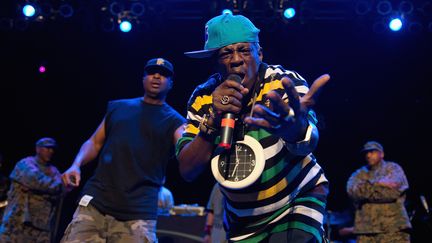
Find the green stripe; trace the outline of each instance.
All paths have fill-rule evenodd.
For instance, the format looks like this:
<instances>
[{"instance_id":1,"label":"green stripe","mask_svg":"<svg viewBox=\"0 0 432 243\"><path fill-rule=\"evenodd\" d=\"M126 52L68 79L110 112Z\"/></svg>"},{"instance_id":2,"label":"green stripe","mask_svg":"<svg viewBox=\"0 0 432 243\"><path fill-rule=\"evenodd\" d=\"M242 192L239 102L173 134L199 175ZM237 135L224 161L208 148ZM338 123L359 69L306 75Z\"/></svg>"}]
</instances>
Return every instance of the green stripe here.
<instances>
[{"instance_id":1,"label":"green stripe","mask_svg":"<svg viewBox=\"0 0 432 243\"><path fill-rule=\"evenodd\" d=\"M275 218L282 214L285 211L292 205L288 204L278 210L272 215L269 217L268 217L264 220L252 225L247 226L249 227L254 227L259 225L266 224L271 221Z\"/></svg>"},{"instance_id":2,"label":"green stripe","mask_svg":"<svg viewBox=\"0 0 432 243\"><path fill-rule=\"evenodd\" d=\"M258 243L260 242L268 236L268 234L269 233L266 232L262 233L254 237L248 239L237 241L235 242L240 243Z\"/></svg>"},{"instance_id":3,"label":"green stripe","mask_svg":"<svg viewBox=\"0 0 432 243\"><path fill-rule=\"evenodd\" d=\"M177 142L175 148L175 155L178 156L178 152L179 154L181 148L187 143L185 142L189 142L193 140L193 138L191 137L181 137Z\"/></svg>"},{"instance_id":4,"label":"green stripe","mask_svg":"<svg viewBox=\"0 0 432 243\"><path fill-rule=\"evenodd\" d=\"M252 137L258 141L260 141L260 140L268 137L272 135L273 134L271 134L265 130L263 129L258 129L260 130L255 130L247 132L247 136L248 135Z\"/></svg>"},{"instance_id":5,"label":"green stripe","mask_svg":"<svg viewBox=\"0 0 432 243\"><path fill-rule=\"evenodd\" d=\"M315 228L311 226L304 223L298 222L290 222L282 224L276 226L271 230L271 234L278 233L285 231L289 229L297 229L305 231L313 235L318 241L318 242L322 243L322 238L320 232ZM253 237L239 241L236 242L240 243L256 243L260 242L268 236L269 234L268 232L264 232L262 233L257 235Z\"/></svg>"},{"instance_id":6,"label":"green stripe","mask_svg":"<svg viewBox=\"0 0 432 243\"><path fill-rule=\"evenodd\" d=\"M285 161L286 160L282 159L277 164L270 168L266 170L262 173L261 179L261 183L264 183L273 178L276 174L280 173L280 171L282 171L285 166Z\"/></svg>"},{"instance_id":7,"label":"green stripe","mask_svg":"<svg viewBox=\"0 0 432 243\"><path fill-rule=\"evenodd\" d=\"M311 202L315 203L324 208L325 208L326 204L325 203L321 201L316 198L312 197L305 197L301 198L298 198L293 201L297 203L306 202Z\"/></svg>"},{"instance_id":8,"label":"green stripe","mask_svg":"<svg viewBox=\"0 0 432 243\"><path fill-rule=\"evenodd\" d=\"M282 224L276 226L276 227L272 229L271 233L277 233L285 231L291 228L292 230L293 228L305 231L311 234L321 243L322 241L322 237L320 233L316 228L301 222L295 221L297 222L289 222Z\"/></svg>"},{"instance_id":9,"label":"green stripe","mask_svg":"<svg viewBox=\"0 0 432 243\"><path fill-rule=\"evenodd\" d=\"M178 156L179 151L180 153L181 148L185 146L187 143L191 142L194 138L195 137L191 137L185 136L187 137L181 137L177 142L175 148L175 155ZM214 144L216 145L220 143L220 136L217 136L215 139ZM196 136L198 136L197 134Z\"/></svg>"}]
</instances>

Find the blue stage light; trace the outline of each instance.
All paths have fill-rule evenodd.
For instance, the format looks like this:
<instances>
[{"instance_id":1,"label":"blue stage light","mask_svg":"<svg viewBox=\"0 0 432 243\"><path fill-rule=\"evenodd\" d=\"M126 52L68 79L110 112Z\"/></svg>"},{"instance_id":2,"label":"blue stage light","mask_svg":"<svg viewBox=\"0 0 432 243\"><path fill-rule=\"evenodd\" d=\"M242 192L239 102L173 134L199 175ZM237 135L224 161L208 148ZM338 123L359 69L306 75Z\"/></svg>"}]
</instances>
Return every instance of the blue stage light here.
<instances>
[{"instance_id":1,"label":"blue stage light","mask_svg":"<svg viewBox=\"0 0 432 243\"><path fill-rule=\"evenodd\" d=\"M132 29L132 25L129 21L125 20L121 22L119 26L120 30L123 32L128 32Z\"/></svg>"},{"instance_id":2,"label":"blue stage light","mask_svg":"<svg viewBox=\"0 0 432 243\"><path fill-rule=\"evenodd\" d=\"M224 9L222 12L222 14L231 14L232 15L233 14L231 10L229 9Z\"/></svg>"},{"instance_id":3,"label":"blue stage light","mask_svg":"<svg viewBox=\"0 0 432 243\"><path fill-rule=\"evenodd\" d=\"M393 31L399 31L402 27L403 23L402 23L401 19L397 18L395 18L391 20L389 24L389 28Z\"/></svg>"},{"instance_id":4,"label":"blue stage light","mask_svg":"<svg viewBox=\"0 0 432 243\"><path fill-rule=\"evenodd\" d=\"M24 6L22 10L23 14L27 17L33 17L35 15L36 11L34 6L28 4Z\"/></svg>"},{"instance_id":5,"label":"blue stage light","mask_svg":"<svg viewBox=\"0 0 432 243\"><path fill-rule=\"evenodd\" d=\"M288 8L284 10L283 14L286 19L290 19L294 17L296 13L295 9L293 8Z\"/></svg>"}]
</instances>

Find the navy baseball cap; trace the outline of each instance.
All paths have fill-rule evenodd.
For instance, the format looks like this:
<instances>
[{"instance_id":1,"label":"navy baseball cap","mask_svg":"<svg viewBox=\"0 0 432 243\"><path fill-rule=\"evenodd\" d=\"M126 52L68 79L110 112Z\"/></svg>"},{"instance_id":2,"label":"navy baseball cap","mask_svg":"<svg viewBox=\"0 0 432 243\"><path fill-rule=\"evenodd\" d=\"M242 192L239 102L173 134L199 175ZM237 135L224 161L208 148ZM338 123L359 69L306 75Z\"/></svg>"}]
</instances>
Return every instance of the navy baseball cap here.
<instances>
[{"instance_id":1,"label":"navy baseball cap","mask_svg":"<svg viewBox=\"0 0 432 243\"><path fill-rule=\"evenodd\" d=\"M165 70L171 77L174 73L173 65L167 60L163 58L154 58L150 60L149 60L146 65L144 69L147 72L156 69L160 69Z\"/></svg>"},{"instance_id":2,"label":"navy baseball cap","mask_svg":"<svg viewBox=\"0 0 432 243\"><path fill-rule=\"evenodd\" d=\"M57 143L56 142L53 138L45 137L40 139L36 142L36 146L41 147L50 147L54 148L57 147Z\"/></svg>"}]
</instances>

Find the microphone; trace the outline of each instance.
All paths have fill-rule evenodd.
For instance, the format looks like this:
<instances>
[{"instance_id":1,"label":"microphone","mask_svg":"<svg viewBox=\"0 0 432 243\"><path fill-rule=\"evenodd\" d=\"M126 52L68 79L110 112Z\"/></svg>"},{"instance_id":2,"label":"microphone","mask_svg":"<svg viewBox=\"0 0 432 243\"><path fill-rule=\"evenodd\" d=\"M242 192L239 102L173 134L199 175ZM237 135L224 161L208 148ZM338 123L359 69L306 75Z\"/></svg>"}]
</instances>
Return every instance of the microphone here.
<instances>
[{"instance_id":1,"label":"microphone","mask_svg":"<svg viewBox=\"0 0 432 243\"><path fill-rule=\"evenodd\" d=\"M221 147L225 149L229 149L231 148L232 140L235 124L235 115L232 113L226 112L223 116L221 122L221 131L219 147ZM239 75L235 74L230 74L227 78L227 80L232 80L238 82L236 83L241 83L241 78Z\"/></svg>"},{"instance_id":2,"label":"microphone","mask_svg":"<svg viewBox=\"0 0 432 243\"><path fill-rule=\"evenodd\" d=\"M428 214L429 214L429 208L426 200L424 196L422 195L420 195L420 199L422 203L423 206Z\"/></svg>"}]
</instances>

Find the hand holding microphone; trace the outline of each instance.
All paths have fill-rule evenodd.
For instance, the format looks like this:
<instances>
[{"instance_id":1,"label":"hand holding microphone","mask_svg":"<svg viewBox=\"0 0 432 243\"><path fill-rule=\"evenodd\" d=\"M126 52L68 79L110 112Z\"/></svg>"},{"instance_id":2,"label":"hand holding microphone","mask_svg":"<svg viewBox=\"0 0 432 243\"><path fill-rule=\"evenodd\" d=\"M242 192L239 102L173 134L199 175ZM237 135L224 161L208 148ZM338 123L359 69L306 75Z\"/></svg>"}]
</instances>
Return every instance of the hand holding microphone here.
<instances>
[{"instance_id":1,"label":"hand holding microphone","mask_svg":"<svg viewBox=\"0 0 432 243\"><path fill-rule=\"evenodd\" d=\"M222 115L220 131L220 139L219 147L226 149L231 149L232 140L235 124L235 114L239 113L242 107L242 101L243 95L247 94L249 90L241 85L242 78L236 74L230 74L224 82L214 91L213 96L213 105L216 113Z\"/></svg>"}]
</instances>

